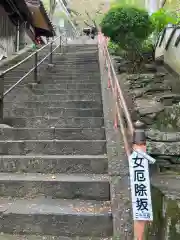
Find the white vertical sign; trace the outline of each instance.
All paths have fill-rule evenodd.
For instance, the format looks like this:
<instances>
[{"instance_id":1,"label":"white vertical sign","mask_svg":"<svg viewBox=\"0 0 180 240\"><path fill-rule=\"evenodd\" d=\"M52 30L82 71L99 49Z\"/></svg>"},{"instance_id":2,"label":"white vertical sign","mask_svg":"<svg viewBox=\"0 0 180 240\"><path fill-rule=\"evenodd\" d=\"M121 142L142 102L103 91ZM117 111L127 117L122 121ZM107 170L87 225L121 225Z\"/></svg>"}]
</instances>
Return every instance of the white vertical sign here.
<instances>
[{"instance_id":1,"label":"white vertical sign","mask_svg":"<svg viewBox=\"0 0 180 240\"><path fill-rule=\"evenodd\" d=\"M150 182L149 175L149 164L147 159L146 159L141 155L134 151L129 158L129 164L130 178L131 190L132 200L133 218L134 222L139 220L144 221L152 221L153 219L152 205L151 198Z\"/></svg>"}]
</instances>

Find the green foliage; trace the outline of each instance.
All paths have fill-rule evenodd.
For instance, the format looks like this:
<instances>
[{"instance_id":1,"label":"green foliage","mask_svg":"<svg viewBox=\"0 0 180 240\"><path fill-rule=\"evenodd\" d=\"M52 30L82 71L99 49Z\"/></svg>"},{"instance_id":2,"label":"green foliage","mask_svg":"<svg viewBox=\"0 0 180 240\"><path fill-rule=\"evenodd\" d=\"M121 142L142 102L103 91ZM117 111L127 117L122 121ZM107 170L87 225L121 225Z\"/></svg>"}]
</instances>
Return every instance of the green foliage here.
<instances>
[{"instance_id":1,"label":"green foliage","mask_svg":"<svg viewBox=\"0 0 180 240\"><path fill-rule=\"evenodd\" d=\"M110 54L115 55L117 55L120 50L120 49L119 45L111 41L108 42L108 47Z\"/></svg>"},{"instance_id":2,"label":"green foliage","mask_svg":"<svg viewBox=\"0 0 180 240\"><path fill-rule=\"evenodd\" d=\"M177 24L177 20L176 16L172 14L164 9L161 8L161 9L157 11L151 15L151 20L153 23L155 27L155 32L159 33L160 32L165 28L168 23L175 24Z\"/></svg>"},{"instance_id":3,"label":"green foliage","mask_svg":"<svg viewBox=\"0 0 180 240\"><path fill-rule=\"evenodd\" d=\"M149 38L143 42L142 45L142 50L141 50L143 53L152 52L154 48L154 46L152 38Z\"/></svg>"},{"instance_id":4,"label":"green foliage","mask_svg":"<svg viewBox=\"0 0 180 240\"><path fill-rule=\"evenodd\" d=\"M101 23L101 28L104 35L110 37L111 41L112 41L117 44L119 44L120 48L127 51L138 51L143 41L148 38L148 36L152 33L153 29L153 25L148 14L145 10L134 8L136 7L121 7L120 5L116 5L110 9L104 17Z\"/></svg>"}]
</instances>

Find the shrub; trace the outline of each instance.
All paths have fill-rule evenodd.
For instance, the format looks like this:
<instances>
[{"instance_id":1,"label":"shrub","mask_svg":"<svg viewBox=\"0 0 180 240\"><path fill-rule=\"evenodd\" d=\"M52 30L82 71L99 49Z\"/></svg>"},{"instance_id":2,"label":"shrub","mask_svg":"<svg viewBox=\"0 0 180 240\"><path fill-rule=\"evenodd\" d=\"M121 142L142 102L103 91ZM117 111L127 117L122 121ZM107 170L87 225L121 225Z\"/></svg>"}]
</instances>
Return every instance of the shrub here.
<instances>
[{"instance_id":1,"label":"shrub","mask_svg":"<svg viewBox=\"0 0 180 240\"><path fill-rule=\"evenodd\" d=\"M134 7L126 7L128 6L123 7L119 5L116 5L110 9L104 17L101 23L101 28L104 35L110 37L111 41L115 42L115 43L119 44L120 48L127 51L139 51L141 45L144 40L148 38L148 36L152 33L153 29L153 25L150 18L148 14L145 10L138 9Z\"/></svg>"},{"instance_id":2,"label":"shrub","mask_svg":"<svg viewBox=\"0 0 180 240\"><path fill-rule=\"evenodd\" d=\"M108 42L108 47L110 54L114 55L118 54L118 52L120 49L119 45L111 41Z\"/></svg>"},{"instance_id":3,"label":"shrub","mask_svg":"<svg viewBox=\"0 0 180 240\"><path fill-rule=\"evenodd\" d=\"M151 21L152 21L155 28L155 32L158 33L160 33L166 26L167 25L170 23L171 24L176 24L178 20L175 15L173 16L174 15L164 9L161 8L161 9L157 11L151 15Z\"/></svg>"}]
</instances>

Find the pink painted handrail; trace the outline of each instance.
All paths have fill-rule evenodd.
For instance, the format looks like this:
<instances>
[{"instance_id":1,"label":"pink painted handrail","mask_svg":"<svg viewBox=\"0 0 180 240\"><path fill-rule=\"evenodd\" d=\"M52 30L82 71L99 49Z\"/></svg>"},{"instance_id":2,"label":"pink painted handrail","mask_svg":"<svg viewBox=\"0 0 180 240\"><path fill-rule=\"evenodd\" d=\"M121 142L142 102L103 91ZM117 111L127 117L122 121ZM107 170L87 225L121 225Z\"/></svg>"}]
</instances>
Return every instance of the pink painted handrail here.
<instances>
[{"instance_id":1,"label":"pink painted handrail","mask_svg":"<svg viewBox=\"0 0 180 240\"><path fill-rule=\"evenodd\" d=\"M98 43L100 54L104 55L103 56L103 64L104 68L103 71L104 73L107 66L108 81L107 86L107 87L112 90L112 95L116 103L115 109L114 124L114 128L117 128L119 124L123 138L124 144L124 145L126 152L126 153L128 157L131 153L131 147L132 143L129 143L128 139L129 133L131 137L132 136L134 131L133 123L130 114L120 85L110 56L108 49L108 43L109 39L104 36L101 32L99 32L98 37ZM127 124L127 129L124 125L124 117L125 117Z\"/></svg>"}]
</instances>

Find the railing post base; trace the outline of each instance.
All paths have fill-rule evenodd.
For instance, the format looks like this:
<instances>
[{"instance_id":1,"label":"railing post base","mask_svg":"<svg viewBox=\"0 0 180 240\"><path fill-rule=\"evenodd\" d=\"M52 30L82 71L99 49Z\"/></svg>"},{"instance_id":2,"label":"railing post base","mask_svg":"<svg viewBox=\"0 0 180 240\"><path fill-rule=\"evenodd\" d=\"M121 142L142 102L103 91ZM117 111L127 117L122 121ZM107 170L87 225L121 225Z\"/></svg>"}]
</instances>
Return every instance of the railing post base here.
<instances>
[{"instance_id":1,"label":"railing post base","mask_svg":"<svg viewBox=\"0 0 180 240\"><path fill-rule=\"evenodd\" d=\"M0 79L0 124L2 124L4 119L3 111L4 105L4 76L1 76Z\"/></svg>"},{"instance_id":2,"label":"railing post base","mask_svg":"<svg viewBox=\"0 0 180 240\"><path fill-rule=\"evenodd\" d=\"M48 64L48 68L53 68L54 66L54 64Z\"/></svg>"}]
</instances>

